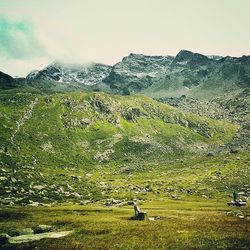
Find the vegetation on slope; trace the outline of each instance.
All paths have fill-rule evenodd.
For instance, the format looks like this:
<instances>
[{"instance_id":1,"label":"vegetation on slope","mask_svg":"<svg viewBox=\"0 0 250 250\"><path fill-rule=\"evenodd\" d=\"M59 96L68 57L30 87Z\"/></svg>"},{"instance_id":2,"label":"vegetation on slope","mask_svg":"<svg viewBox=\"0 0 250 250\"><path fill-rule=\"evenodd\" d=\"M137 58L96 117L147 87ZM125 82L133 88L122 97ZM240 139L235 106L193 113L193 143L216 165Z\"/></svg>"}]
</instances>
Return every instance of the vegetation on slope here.
<instances>
[{"instance_id":1,"label":"vegetation on slope","mask_svg":"<svg viewBox=\"0 0 250 250\"><path fill-rule=\"evenodd\" d=\"M202 157L221 148L233 138L238 128L237 126L223 121L219 122L211 119L184 112L141 95L129 96L115 96L102 93L76 93L43 95L33 92L19 92L15 90L2 92L0 99L1 161L2 183L1 194L4 198L1 202L8 203L22 203L26 204L32 201L44 202L74 200L98 200L109 197L111 193L105 193L99 182L103 175L108 175L113 172L126 174L134 171L138 173L154 169L155 173L162 175L156 169L165 164L171 164L177 160L184 162L189 159ZM100 176L96 180L88 176L91 171L91 175L99 172ZM127 193L123 196L121 191L121 198L131 198ZM116 179L121 180L125 177L119 175ZM105 169L109 170L106 174ZM147 178L156 178L152 176Z\"/></svg>"},{"instance_id":2,"label":"vegetation on slope","mask_svg":"<svg viewBox=\"0 0 250 250\"><path fill-rule=\"evenodd\" d=\"M1 94L1 140L2 156L23 164L30 164L35 161L39 165L48 165L57 167L61 165L68 164L83 168L107 161L114 162L130 161L144 159L150 160L172 158L177 155L184 156L194 152L199 153L212 146L230 141L238 127L225 122L219 122L203 117L183 112L179 110L152 100L143 96L131 96L127 97L113 96L102 93L83 93L57 94L44 96L30 93L14 94Z\"/></svg>"}]
</instances>

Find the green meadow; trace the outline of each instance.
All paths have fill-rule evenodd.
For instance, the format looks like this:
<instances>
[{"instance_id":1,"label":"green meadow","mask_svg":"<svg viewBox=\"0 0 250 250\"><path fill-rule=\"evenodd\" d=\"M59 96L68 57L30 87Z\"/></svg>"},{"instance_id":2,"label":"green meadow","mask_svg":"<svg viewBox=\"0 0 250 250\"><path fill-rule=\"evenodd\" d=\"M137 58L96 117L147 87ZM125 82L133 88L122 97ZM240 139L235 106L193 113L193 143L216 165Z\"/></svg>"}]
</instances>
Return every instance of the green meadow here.
<instances>
[{"instance_id":1,"label":"green meadow","mask_svg":"<svg viewBox=\"0 0 250 250\"><path fill-rule=\"evenodd\" d=\"M104 208L97 205L86 206L72 205L67 204L48 208L16 208L2 209L0 213L1 222L0 223L1 229L10 234L15 229L21 227L33 227L39 224L48 224L53 226L57 231L73 230L72 234L64 238L56 239L44 239L39 241L17 245L4 245L1 249L114 249L249 249L250 243L250 212L249 207L239 208L226 207L226 200L200 200L196 199L188 201L174 201L169 199L165 199L160 201L142 202L140 208L147 212L149 217L156 217L160 219L153 221L141 221L131 220L133 213L133 207L129 206ZM242 212L246 217L243 219L233 216L232 211Z\"/></svg>"}]
</instances>

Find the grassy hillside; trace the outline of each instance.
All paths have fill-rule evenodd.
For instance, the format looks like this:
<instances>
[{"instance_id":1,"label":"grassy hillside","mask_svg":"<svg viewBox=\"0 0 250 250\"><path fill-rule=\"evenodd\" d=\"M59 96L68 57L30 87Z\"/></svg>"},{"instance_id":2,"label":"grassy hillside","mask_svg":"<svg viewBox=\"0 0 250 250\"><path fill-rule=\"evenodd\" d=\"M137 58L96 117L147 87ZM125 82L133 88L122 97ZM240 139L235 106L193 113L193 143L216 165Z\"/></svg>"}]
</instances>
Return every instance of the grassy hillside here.
<instances>
[{"instance_id":1,"label":"grassy hillside","mask_svg":"<svg viewBox=\"0 0 250 250\"><path fill-rule=\"evenodd\" d=\"M64 201L68 199L78 200L97 200L110 197L110 193L105 193L98 180L116 173L116 179L122 183L125 176L131 173L146 173L153 170L155 175L162 175L158 170L163 166L169 165L172 170L177 165L182 168L184 162L190 161L190 166L195 159L199 159L223 150L223 145L229 143L237 132L238 126L222 121L217 121L182 111L167 105L160 103L142 95L128 96L115 96L102 93L93 93L81 92L75 93L43 95L32 92L9 91L0 92L0 130L1 142L0 151L2 174L2 183L1 194L6 198L3 202L27 203L30 199L34 201ZM118 196L124 198L130 198L129 194L121 190ZM154 175L148 175L146 179L155 178ZM88 177L94 174L97 178ZM110 184L112 188L119 188ZM15 200L12 196L19 197ZM140 181L134 180L135 184Z\"/></svg>"},{"instance_id":2,"label":"grassy hillside","mask_svg":"<svg viewBox=\"0 0 250 250\"><path fill-rule=\"evenodd\" d=\"M185 112L157 102L143 96L131 96L127 97L115 96L102 93L83 93L57 94L44 96L32 93L13 93L8 92L0 95L1 127L1 148L2 156L7 160L22 164L31 164L35 161L37 165L42 166L50 165L56 167L68 165L85 169L101 162L116 162L114 163L141 161L141 160L154 161L158 159L172 159L178 156L188 156L192 153L204 153L217 145L230 141L238 128L230 123L219 122Z\"/></svg>"}]
</instances>

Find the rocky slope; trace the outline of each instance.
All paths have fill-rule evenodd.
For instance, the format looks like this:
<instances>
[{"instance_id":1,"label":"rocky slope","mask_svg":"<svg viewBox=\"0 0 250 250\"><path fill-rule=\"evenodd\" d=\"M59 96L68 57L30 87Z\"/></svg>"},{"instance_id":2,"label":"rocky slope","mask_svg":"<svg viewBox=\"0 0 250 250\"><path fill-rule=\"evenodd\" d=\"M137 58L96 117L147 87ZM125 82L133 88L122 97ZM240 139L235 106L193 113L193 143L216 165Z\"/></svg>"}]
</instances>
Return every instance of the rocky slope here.
<instances>
[{"instance_id":1,"label":"rocky slope","mask_svg":"<svg viewBox=\"0 0 250 250\"><path fill-rule=\"evenodd\" d=\"M181 51L175 58L166 72L165 78L161 83L157 83L145 90L146 94L157 97L163 97L180 96L183 94L201 99L207 99L222 95L226 92L234 91L240 89L249 88L250 78L250 56L245 56L238 58L230 57L226 57L219 59L209 58L203 55L186 51Z\"/></svg>"},{"instance_id":2,"label":"rocky slope","mask_svg":"<svg viewBox=\"0 0 250 250\"><path fill-rule=\"evenodd\" d=\"M162 102L189 112L214 119L219 120L225 120L232 123L240 125L240 128L235 139L232 144L236 148L240 148L249 149L250 145L250 115L249 111L250 103L250 88L234 92L207 100L198 99L184 96L180 97L161 98L157 99Z\"/></svg>"},{"instance_id":3,"label":"rocky slope","mask_svg":"<svg viewBox=\"0 0 250 250\"><path fill-rule=\"evenodd\" d=\"M156 99L159 101L192 113L218 120L226 120L233 123L241 125L249 121L250 117L250 113L249 109L250 105L250 88L227 94L222 95L218 97L212 98L208 100L203 100L191 97L186 96L184 95L180 97L168 97Z\"/></svg>"},{"instance_id":4,"label":"rocky slope","mask_svg":"<svg viewBox=\"0 0 250 250\"><path fill-rule=\"evenodd\" d=\"M166 70L174 58L175 57L169 56L147 56L140 54L132 54L132 53L128 56L123 58L121 62L118 63L113 66L110 73L104 80L108 84L110 85L111 89L117 91L127 89L132 92L138 92L149 87L155 82L157 82L161 80L165 74Z\"/></svg>"}]
</instances>

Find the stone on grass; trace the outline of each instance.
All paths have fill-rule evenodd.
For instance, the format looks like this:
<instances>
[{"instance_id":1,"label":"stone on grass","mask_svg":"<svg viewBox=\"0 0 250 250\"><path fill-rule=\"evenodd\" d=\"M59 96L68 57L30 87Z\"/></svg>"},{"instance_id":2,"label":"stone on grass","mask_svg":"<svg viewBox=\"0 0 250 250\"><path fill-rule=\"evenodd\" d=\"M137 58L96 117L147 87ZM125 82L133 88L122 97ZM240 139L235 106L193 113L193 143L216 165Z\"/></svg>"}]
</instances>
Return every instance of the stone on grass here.
<instances>
[{"instance_id":1,"label":"stone on grass","mask_svg":"<svg viewBox=\"0 0 250 250\"><path fill-rule=\"evenodd\" d=\"M34 230L33 232L32 228L19 228L21 229L17 229L17 234L20 235L34 234Z\"/></svg>"},{"instance_id":2,"label":"stone on grass","mask_svg":"<svg viewBox=\"0 0 250 250\"><path fill-rule=\"evenodd\" d=\"M172 194L171 197L172 199L176 200L180 200L180 199L176 194Z\"/></svg>"},{"instance_id":3,"label":"stone on grass","mask_svg":"<svg viewBox=\"0 0 250 250\"><path fill-rule=\"evenodd\" d=\"M39 206L39 202L30 201L30 204L29 202L28 206L37 207Z\"/></svg>"},{"instance_id":4,"label":"stone on grass","mask_svg":"<svg viewBox=\"0 0 250 250\"><path fill-rule=\"evenodd\" d=\"M39 191L46 188L46 186L40 185L35 185L34 184L33 189L39 190Z\"/></svg>"},{"instance_id":5,"label":"stone on grass","mask_svg":"<svg viewBox=\"0 0 250 250\"><path fill-rule=\"evenodd\" d=\"M86 205L92 202L89 200L82 200L84 201L80 201L79 204L82 205Z\"/></svg>"},{"instance_id":6,"label":"stone on grass","mask_svg":"<svg viewBox=\"0 0 250 250\"><path fill-rule=\"evenodd\" d=\"M24 235L13 237L8 238L8 242L11 244L18 244L30 242L37 241L46 238L57 238L64 237L68 235L74 231L63 231L61 232L51 232L36 234Z\"/></svg>"}]
</instances>

